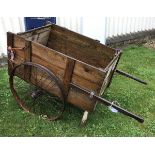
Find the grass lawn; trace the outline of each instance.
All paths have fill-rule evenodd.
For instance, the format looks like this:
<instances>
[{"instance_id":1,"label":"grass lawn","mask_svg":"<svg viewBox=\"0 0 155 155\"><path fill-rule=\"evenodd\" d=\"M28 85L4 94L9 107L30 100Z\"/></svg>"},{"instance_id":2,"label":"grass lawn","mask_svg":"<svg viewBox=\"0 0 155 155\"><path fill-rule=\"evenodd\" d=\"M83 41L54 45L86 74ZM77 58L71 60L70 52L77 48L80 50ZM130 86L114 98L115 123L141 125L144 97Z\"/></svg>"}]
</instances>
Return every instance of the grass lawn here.
<instances>
[{"instance_id":1,"label":"grass lawn","mask_svg":"<svg viewBox=\"0 0 155 155\"><path fill-rule=\"evenodd\" d=\"M123 49L123 54L119 64L118 68L122 70L138 77L142 79L148 83L148 85L143 85L137 82L127 78L121 76L115 73L111 86L106 90L104 97L112 101L117 100L120 104L120 106L128 110L141 116L146 120L142 125L133 119L123 115L119 113L111 113L106 106L98 104L96 111L89 115L87 125L83 128L79 126L80 122L83 112L76 108L71 106L67 106L66 110L62 119L54 122L50 122L39 117L27 113L20 109L12 95L10 91L8 80L7 69L2 67L0 70L0 136L109 136L155 136L155 50L145 48L143 47L131 46Z\"/></svg>"}]
</instances>

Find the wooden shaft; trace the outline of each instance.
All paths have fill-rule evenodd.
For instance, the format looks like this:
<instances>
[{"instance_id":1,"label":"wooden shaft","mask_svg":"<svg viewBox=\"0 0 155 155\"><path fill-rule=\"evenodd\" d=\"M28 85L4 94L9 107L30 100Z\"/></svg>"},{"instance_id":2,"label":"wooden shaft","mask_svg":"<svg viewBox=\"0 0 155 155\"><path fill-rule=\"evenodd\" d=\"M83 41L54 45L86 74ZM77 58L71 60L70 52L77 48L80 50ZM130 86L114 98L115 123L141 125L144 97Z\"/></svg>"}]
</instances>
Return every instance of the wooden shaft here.
<instances>
[{"instance_id":1,"label":"wooden shaft","mask_svg":"<svg viewBox=\"0 0 155 155\"><path fill-rule=\"evenodd\" d=\"M65 71L64 77L63 81L66 94L66 100L69 92L70 85L72 78L74 68L75 64L75 60L71 59L72 58L67 58L66 66Z\"/></svg>"},{"instance_id":2,"label":"wooden shaft","mask_svg":"<svg viewBox=\"0 0 155 155\"><path fill-rule=\"evenodd\" d=\"M121 75L125 76L136 81L146 85L148 84L144 81L143 81L140 79L129 74L123 71L116 69L116 72Z\"/></svg>"},{"instance_id":3,"label":"wooden shaft","mask_svg":"<svg viewBox=\"0 0 155 155\"><path fill-rule=\"evenodd\" d=\"M117 110L121 113L128 116L133 118L139 122L142 123L144 122L144 119L126 110L120 107L112 102L109 101L105 99L94 94L92 95L94 96L91 96L91 92L74 84L72 82L70 85L78 90L79 90L85 93L90 96L90 98L94 99L100 103L106 105L107 106L111 106Z\"/></svg>"}]
</instances>

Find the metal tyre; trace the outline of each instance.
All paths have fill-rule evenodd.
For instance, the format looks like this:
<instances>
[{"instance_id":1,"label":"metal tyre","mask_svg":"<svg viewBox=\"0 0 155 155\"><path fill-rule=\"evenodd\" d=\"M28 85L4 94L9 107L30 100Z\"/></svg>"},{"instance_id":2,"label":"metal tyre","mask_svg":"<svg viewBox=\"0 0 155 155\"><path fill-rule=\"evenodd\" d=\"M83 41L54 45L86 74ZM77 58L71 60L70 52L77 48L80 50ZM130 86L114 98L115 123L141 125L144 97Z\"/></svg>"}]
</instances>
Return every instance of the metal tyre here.
<instances>
[{"instance_id":1,"label":"metal tyre","mask_svg":"<svg viewBox=\"0 0 155 155\"><path fill-rule=\"evenodd\" d=\"M17 102L20 106L22 108L27 112L30 112L41 116L50 120L56 120L61 117L64 111L65 107L65 94L62 82L60 81L58 77L54 75L55 74L45 67L31 62L26 62L19 65L15 66L10 75L10 80L9 78L10 86L11 90Z\"/></svg>"}]
</instances>

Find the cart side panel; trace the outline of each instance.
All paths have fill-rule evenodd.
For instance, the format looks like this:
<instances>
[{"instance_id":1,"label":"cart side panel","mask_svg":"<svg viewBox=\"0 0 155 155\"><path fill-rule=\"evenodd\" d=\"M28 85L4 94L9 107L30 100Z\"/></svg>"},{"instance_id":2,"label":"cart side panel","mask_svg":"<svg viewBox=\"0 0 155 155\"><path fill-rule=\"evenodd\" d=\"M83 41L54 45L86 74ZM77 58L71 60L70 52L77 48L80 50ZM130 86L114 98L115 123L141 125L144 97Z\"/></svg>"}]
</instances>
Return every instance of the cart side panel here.
<instances>
[{"instance_id":1,"label":"cart side panel","mask_svg":"<svg viewBox=\"0 0 155 155\"><path fill-rule=\"evenodd\" d=\"M20 36L31 41L37 42L41 44L46 46L48 41L51 29L51 27L47 26L49 27L44 27L41 29L36 29L22 33L18 34Z\"/></svg>"},{"instance_id":2,"label":"cart side panel","mask_svg":"<svg viewBox=\"0 0 155 155\"><path fill-rule=\"evenodd\" d=\"M99 93L100 97L105 91L109 84L111 83L112 77L116 67L120 57L120 54L115 61L110 65L106 73L105 79L104 80L102 84L101 90L100 91L100 95Z\"/></svg>"},{"instance_id":3,"label":"cart side panel","mask_svg":"<svg viewBox=\"0 0 155 155\"><path fill-rule=\"evenodd\" d=\"M93 101L93 100L89 98L89 96L85 94L80 92L74 88L71 88L69 92L68 98L68 102L77 107L85 111L86 110L91 112L92 111L93 111L95 105L95 101Z\"/></svg>"},{"instance_id":4,"label":"cart side panel","mask_svg":"<svg viewBox=\"0 0 155 155\"><path fill-rule=\"evenodd\" d=\"M72 81L71 82L77 85L90 91L92 91L97 95L99 95L100 90L104 79L105 73L96 68L94 68L86 64L76 61L72 77ZM83 93L78 91L74 88L71 88L69 92L68 99L69 102L78 107L84 110L91 111L94 109L95 104L94 100L91 99L88 95L84 94Z\"/></svg>"},{"instance_id":5,"label":"cart side panel","mask_svg":"<svg viewBox=\"0 0 155 155\"><path fill-rule=\"evenodd\" d=\"M32 43L32 62L37 63L44 66L50 70L62 81L63 81L64 75L66 64L67 57L66 57L63 55L61 55L55 51L46 47L33 42Z\"/></svg>"},{"instance_id":6,"label":"cart side panel","mask_svg":"<svg viewBox=\"0 0 155 155\"><path fill-rule=\"evenodd\" d=\"M74 58L82 61L91 65L102 68L105 68L109 62L113 59L115 52L115 50L105 46L106 45L101 44L94 40L87 37L81 35L72 31L66 29L55 25L53 25L51 29L51 33L49 38L47 46L50 48L54 49L63 53Z\"/></svg>"},{"instance_id":7,"label":"cart side panel","mask_svg":"<svg viewBox=\"0 0 155 155\"><path fill-rule=\"evenodd\" d=\"M88 37L75 32L65 28L61 27L57 25L52 25L52 28L50 29L54 30L54 31L59 33L63 36L68 36L67 39L71 38L72 41L74 41L79 44L84 44L88 46L93 47L99 52L102 51L102 53L107 55L111 57L113 57L115 53L115 50L102 44L98 41Z\"/></svg>"},{"instance_id":8,"label":"cart side panel","mask_svg":"<svg viewBox=\"0 0 155 155\"><path fill-rule=\"evenodd\" d=\"M66 63L66 57L61 55L54 51L40 44L25 40L25 39L20 36L14 34L14 46L12 46L18 48L16 47L25 48L21 50L15 50L14 53L15 51L14 65L18 65L26 61L31 61L33 62L44 66L50 70L61 80L63 80L64 76L64 72ZM36 78L36 76L33 69L25 68L26 67L21 67L19 71L18 70L16 75L26 81L29 82L33 83L35 86L34 75ZM49 83L48 79L46 79L41 87L49 92L58 96L61 96L59 90L53 90L52 88L48 88L48 90L46 87ZM37 76L38 82L41 77L41 76L38 72ZM31 55L28 54L30 51ZM40 86L38 83L37 86ZM30 73L30 74L28 73L29 71ZM31 75L31 76L28 75L32 74ZM30 76L30 80L29 78ZM31 59L28 59L29 58Z\"/></svg>"},{"instance_id":9,"label":"cart side panel","mask_svg":"<svg viewBox=\"0 0 155 155\"><path fill-rule=\"evenodd\" d=\"M26 40L23 38L19 36L14 34L14 46L12 47L19 48L24 48L21 50L16 50L14 51L15 53L14 61L16 65L18 65L24 62L25 60L24 61L25 51L27 49L24 49L26 44Z\"/></svg>"},{"instance_id":10,"label":"cart side panel","mask_svg":"<svg viewBox=\"0 0 155 155\"><path fill-rule=\"evenodd\" d=\"M109 82L110 82L109 79L110 81L110 76L113 71L113 69L115 65L116 62L114 62L109 68L107 72L106 71L106 75L104 80L102 84L102 85L100 92L99 96L100 94L100 96L103 95L103 94L105 91Z\"/></svg>"}]
</instances>

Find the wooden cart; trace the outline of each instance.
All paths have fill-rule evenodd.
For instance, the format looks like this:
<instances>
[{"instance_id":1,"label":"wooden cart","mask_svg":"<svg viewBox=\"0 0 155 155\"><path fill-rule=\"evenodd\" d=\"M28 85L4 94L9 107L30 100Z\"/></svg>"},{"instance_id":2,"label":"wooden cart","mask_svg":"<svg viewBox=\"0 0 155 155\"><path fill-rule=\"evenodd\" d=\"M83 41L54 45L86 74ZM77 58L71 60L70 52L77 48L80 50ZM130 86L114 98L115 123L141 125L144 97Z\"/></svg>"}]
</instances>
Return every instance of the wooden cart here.
<instances>
[{"instance_id":1,"label":"wooden cart","mask_svg":"<svg viewBox=\"0 0 155 155\"><path fill-rule=\"evenodd\" d=\"M98 41L53 24L21 33L15 34L8 32L7 34L8 56L8 72L10 76L10 87L15 98L21 107L28 112L34 111L34 107L40 107L40 110L34 112L53 120L60 118L65 108L66 102L76 106L85 111L82 120L82 124L86 121L88 113L94 110L97 102L110 106L124 114L134 118L140 122L144 121L143 119L123 109L113 102L108 101L100 96L104 93L106 88L110 85L113 75L115 71L121 55L121 51L110 48L102 44ZM54 114L49 114L53 110L46 104L50 102L56 110L54 110ZM46 106L47 108L46 113L41 113L41 111L45 111ZM61 105L55 107L55 105L56 103ZM53 102L51 98L55 98ZM58 97L61 101L57 101ZM39 104L36 100L40 100ZM40 103L42 99L42 103Z\"/></svg>"}]
</instances>

